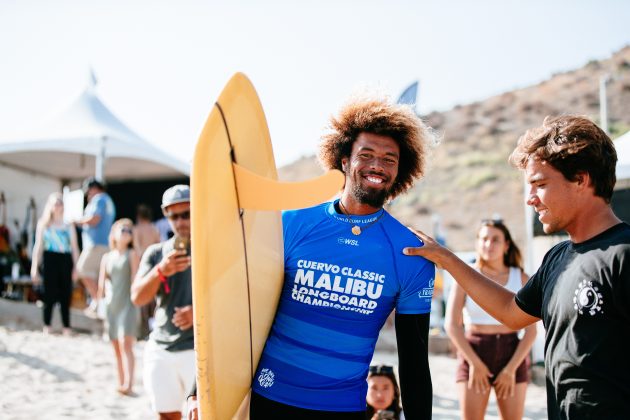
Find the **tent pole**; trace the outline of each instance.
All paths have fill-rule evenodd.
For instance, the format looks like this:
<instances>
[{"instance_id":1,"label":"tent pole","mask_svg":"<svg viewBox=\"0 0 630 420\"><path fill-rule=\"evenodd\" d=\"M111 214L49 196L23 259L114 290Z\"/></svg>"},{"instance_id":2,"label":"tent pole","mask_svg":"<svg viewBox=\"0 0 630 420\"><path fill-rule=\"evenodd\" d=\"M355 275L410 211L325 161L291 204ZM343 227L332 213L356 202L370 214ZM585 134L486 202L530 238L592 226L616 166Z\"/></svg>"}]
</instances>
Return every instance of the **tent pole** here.
<instances>
[{"instance_id":1,"label":"tent pole","mask_svg":"<svg viewBox=\"0 0 630 420\"><path fill-rule=\"evenodd\" d=\"M96 157L95 168L95 178L100 181L104 181L104 168L106 149L106 142L107 138L104 136L100 138L100 145L99 152Z\"/></svg>"}]
</instances>

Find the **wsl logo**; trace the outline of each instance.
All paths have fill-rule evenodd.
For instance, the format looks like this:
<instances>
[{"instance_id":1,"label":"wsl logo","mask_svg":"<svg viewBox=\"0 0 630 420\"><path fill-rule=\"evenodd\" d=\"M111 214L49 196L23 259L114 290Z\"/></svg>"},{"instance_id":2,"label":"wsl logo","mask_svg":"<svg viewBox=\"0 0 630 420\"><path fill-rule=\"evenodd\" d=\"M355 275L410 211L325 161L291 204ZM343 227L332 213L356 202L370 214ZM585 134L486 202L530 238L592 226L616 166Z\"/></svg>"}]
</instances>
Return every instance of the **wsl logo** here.
<instances>
[{"instance_id":1,"label":"wsl logo","mask_svg":"<svg viewBox=\"0 0 630 420\"><path fill-rule=\"evenodd\" d=\"M574 307L580 315L587 311L592 316L599 312L603 312L602 308L603 302L603 297L601 293L599 293L599 289L592 281L583 280L579 284L574 293L573 301L574 303Z\"/></svg>"},{"instance_id":2,"label":"wsl logo","mask_svg":"<svg viewBox=\"0 0 630 420\"><path fill-rule=\"evenodd\" d=\"M338 238L337 239L337 243L341 245L355 246L359 246L359 241L355 239L353 239L340 237Z\"/></svg>"},{"instance_id":3,"label":"wsl logo","mask_svg":"<svg viewBox=\"0 0 630 420\"><path fill-rule=\"evenodd\" d=\"M265 388L269 388L270 387L274 384L275 375L274 375L273 371L267 368L263 368L260 373L258 379L258 381L261 387Z\"/></svg>"}]
</instances>

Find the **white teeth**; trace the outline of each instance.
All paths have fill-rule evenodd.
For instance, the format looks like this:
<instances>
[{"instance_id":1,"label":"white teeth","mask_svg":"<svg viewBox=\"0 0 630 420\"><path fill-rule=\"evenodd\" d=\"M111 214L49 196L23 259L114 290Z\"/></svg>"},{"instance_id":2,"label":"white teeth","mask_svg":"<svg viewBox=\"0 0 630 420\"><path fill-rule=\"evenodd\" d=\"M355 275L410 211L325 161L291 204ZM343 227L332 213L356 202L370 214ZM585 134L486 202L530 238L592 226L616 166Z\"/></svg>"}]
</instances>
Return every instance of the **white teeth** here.
<instances>
[{"instance_id":1,"label":"white teeth","mask_svg":"<svg viewBox=\"0 0 630 420\"><path fill-rule=\"evenodd\" d=\"M383 182L383 180L379 178L369 176L365 178L372 183L376 183L379 184Z\"/></svg>"}]
</instances>

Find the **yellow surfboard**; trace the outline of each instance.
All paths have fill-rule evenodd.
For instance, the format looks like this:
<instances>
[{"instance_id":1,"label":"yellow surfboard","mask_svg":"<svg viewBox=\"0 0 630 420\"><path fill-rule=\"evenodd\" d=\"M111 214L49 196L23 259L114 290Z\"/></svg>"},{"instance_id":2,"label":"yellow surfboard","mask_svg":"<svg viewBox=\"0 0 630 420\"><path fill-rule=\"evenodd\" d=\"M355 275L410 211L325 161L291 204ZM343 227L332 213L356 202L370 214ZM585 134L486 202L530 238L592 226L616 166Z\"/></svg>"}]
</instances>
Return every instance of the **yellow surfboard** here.
<instances>
[{"instance_id":1,"label":"yellow surfboard","mask_svg":"<svg viewBox=\"0 0 630 420\"><path fill-rule=\"evenodd\" d=\"M343 175L337 171L332 171L316 179L299 183L278 182L271 142L264 114L254 87L244 74L236 73L227 84L209 115L195 149L191 180L191 203L193 299L199 413L202 420L215 419L248 418L247 401L253 376L274 317L283 281L283 246L280 210L306 207L331 199L343 186Z\"/></svg>"}]
</instances>

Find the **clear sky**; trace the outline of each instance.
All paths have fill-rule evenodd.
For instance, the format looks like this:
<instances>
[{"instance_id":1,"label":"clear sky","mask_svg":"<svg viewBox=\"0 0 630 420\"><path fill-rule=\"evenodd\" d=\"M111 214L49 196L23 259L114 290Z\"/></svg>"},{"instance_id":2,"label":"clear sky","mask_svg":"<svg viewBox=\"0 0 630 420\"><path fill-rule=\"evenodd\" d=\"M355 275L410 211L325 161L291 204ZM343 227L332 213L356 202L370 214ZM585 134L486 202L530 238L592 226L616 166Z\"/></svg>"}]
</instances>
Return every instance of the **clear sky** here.
<instances>
[{"instance_id":1,"label":"clear sky","mask_svg":"<svg viewBox=\"0 0 630 420\"><path fill-rule=\"evenodd\" d=\"M130 127L151 142L189 162L196 141L211 106L230 76L238 70L247 74L256 86L269 122L277 163L282 165L314 152L328 117L357 89L369 85L397 97L413 80L420 80L419 110L422 114L478 100L512 89L531 85L560 72L580 67L591 59L603 59L630 42L630 0L541 0L345 1L341 0L295 1L260 1L62 0L0 0L0 137L29 128L65 107L87 86L89 67L93 68L99 81L98 92L106 104Z\"/></svg>"}]
</instances>

